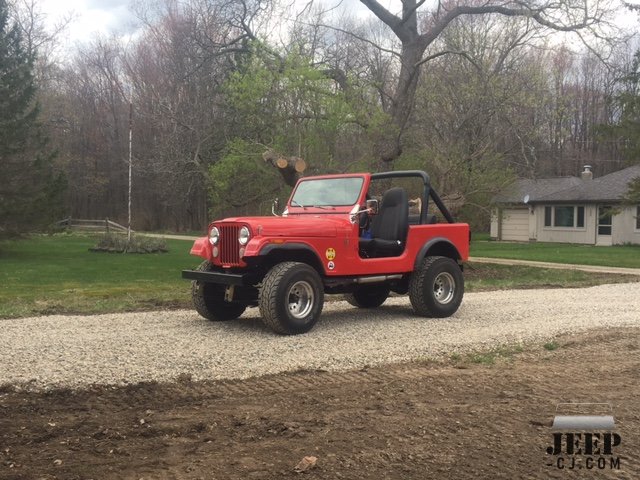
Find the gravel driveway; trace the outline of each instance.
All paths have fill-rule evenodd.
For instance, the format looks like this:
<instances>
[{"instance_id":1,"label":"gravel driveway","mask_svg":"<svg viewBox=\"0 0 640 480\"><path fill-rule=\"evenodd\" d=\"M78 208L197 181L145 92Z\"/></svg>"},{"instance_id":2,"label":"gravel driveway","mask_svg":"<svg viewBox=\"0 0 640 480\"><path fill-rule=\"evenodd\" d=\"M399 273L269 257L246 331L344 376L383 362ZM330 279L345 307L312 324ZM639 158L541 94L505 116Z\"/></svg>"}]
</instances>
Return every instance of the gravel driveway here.
<instances>
[{"instance_id":1,"label":"gravel driveway","mask_svg":"<svg viewBox=\"0 0 640 480\"><path fill-rule=\"evenodd\" d=\"M486 348L494 345L545 339L560 333L583 331L595 327L640 326L640 282L577 289L496 291L466 294L458 314L448 319L426 319L414 316L407 297L389 299L380 309L360 311L341 301L326 304L320 321L309 334L291 337L277 336L261 325L258 309L249 309L239 321L220 323L207 322L192 311L168 311L87 316L55 316L0 320L0 383L30 383L32 387L67 386L76 387L89 384L112 384L156 380L171 380L182 374L191 375L194 380L242 378L299 369L342 370L383 363L426 358L473 348Z\"/></svg>"}]
</instances>

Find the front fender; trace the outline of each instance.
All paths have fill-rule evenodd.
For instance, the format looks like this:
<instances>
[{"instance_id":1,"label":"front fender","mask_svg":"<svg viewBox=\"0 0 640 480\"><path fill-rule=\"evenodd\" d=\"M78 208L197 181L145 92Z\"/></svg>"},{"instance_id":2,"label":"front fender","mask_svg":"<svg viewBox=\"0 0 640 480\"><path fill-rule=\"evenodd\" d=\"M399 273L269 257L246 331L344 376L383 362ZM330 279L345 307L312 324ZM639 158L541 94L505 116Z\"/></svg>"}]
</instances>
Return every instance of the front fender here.
<instances>
[{"instance_id":1,"label":"front fender","mask_svg":"<svg viewBox=\"0 0 640 480\"><path fill-rule=\"evenodd\" d=\"M276 256L281 255L284 260L288 259L296 261L302 261L311 264L320 274L324 274L323 266L317 251L308 243L300 241L293 241L289 242L285 241L265 241L261 242L256 242L253 246L250 242L243 258L246 261L260 262L262 259L266 259L274 255ZM250 250L249 246L253 247ZM246 253L249 252L250 256Z\"/></svg>"},{"instance_id":2,"label":"front fender","mask_svg":"<svg viewBox=\"0 0 640 480\"><path fill-rule=\"evenodd\" d=\"M209 241L208 237L201 237L196 239L190 251L191 255L202 257L206 260L210 261L212 257L211 245Z\"/></svg>"},{"instance_id":3,"label":"front fender","mask_svg":"<svg viewBox=\"0 0 640 480\"><path fill-rule=\"evenodd\" d=\"M270 244L269 239L262 237L257 238L252 238L248 243L245 248L245 253L244 251L243 257L253 257L261 255L261 250L266 246Z\"/></svg>"}]
</instances>

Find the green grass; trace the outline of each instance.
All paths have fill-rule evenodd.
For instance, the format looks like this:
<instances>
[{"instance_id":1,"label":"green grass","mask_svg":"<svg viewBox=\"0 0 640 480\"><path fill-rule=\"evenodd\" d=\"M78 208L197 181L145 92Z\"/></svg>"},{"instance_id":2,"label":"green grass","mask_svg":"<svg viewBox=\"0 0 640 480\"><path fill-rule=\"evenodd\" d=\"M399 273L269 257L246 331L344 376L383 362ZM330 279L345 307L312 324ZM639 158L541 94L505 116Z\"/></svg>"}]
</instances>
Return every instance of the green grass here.
<instances>
[{"instance_id":1,"label":"green grass","mask_svg":"<svg viewBox=\"0 0 640 480\"><path fill-rule=\"evenodd\" d=\"M524 351L524 347L518 343L513 345L504 345L488 350L471 352L463 355L457 352L450 355L450 360L455 364L464 364L468 363L486 365L493 365L499 360L511 360L516 355Z\"/></svg>"},{"instance_id":2,"label":"green grass","mask_svg":"<svg viewBox=\"0 0 640 480\"><path fill-rule=\"evenodd\" d=\"M161 308L191 308L189 283L181 278L181 270L194 267L200 263L199 258L189 255L191 241L167 240L168 253L140 255L136 254L92 253L88 249L97 243L94 237L76 235L57 235L53 236L37 236L27 239L0 243L0 318L60 313L76 313L85 314L145 310ZM469 263L465 269L466 291L473 291L521 288L555 288L585 286L630 281L637 281L637 277L606 274L597 274L568 270L554 270L523 266L511 266Z\"/></svg>"},{"instance_id":3,"label":"green grass","mask_svg":"<svg viewBox=\"0 0 640 480\"><path fill-rule=\"evenodd\" d=\"M476 232L472 233L472 244L475 242L486 241L490 241L490 233L486 232L474 233Z\"/></svg>"},{"instance_id":4,"label":"green grass","mask_svg":"<svg viewBox=\"0 0 640 480\"><path fill-rule=\"evenodd\" d=\"M574 264L636 268L640 268L640 245L630 245L606 247L587 245L582 245L540 242L536 243L517 243L488 241L488 234L473 234L472 239L470 256L482 257L512 259Z\"/></svg>"},{"instance_id":5,"label":"green grass","mask_svg":"<svg viewBox=\"0 0 640 480\"><path fill-rule=\"evenodd\" d=\"M486 263L467 263L464 270L465 282L465 290L469 292L529 288L566 288L585 287L609 283L617 283L636 282L640 279L636 276L587 272L575 270L551 269L517 265L511 266Z\"/></svg>"},{"instance_id":6,"label":"green grass","mask_svg":"<svg viewBox=\"0 0 640 480\"><path fill-rule=\"evenodd\" d=\"M166 306L189 306L189 283L181 278L181 270L199 264L198 258L189 255L191 242L167 239L168 253L158 254L126 254L92 253L87 250L95 244L95 239L88 236L70 235L39 236L24 240L4 242L0 245L0 318L57 313L98 313L148 309Z\"/></svg>"}]
</instances>

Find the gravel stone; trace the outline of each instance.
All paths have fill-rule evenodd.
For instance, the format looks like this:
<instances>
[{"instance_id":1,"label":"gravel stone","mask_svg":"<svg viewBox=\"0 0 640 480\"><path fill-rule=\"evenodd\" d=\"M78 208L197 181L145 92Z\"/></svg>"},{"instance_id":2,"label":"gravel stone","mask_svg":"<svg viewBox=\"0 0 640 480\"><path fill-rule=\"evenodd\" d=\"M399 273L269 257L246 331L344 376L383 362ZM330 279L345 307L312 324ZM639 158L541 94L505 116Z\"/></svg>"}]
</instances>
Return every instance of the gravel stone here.
<instances>
[{"instance_id":1,"label":"gravel stone","mask_svg":"<svg viewBox=\"0 0 640 480\"><path fill-rule=\"evenodd\" d=\"M190 310L113 314L89 316L53 316L0 320L0 384L20 384L28 388L81 387L93 384L119 385L144 381L174 381L178 376L195 380L238 379L301 369L347 370L372 365L430 358L473 349L483 349L498 345L545 340L562 333L581 332L591 329L640 326L640 282L583 288L550 290L509 290L466 294L460 309L452 318L430 319L414 316L407 297L389 298L382 307L372 310L357 309L342 301L326 303L320 321L310 333L296 336L279 336L262 325L257 308L248 309L239 320L230 322L209 322Z\"/></svg>"}]
</instances>

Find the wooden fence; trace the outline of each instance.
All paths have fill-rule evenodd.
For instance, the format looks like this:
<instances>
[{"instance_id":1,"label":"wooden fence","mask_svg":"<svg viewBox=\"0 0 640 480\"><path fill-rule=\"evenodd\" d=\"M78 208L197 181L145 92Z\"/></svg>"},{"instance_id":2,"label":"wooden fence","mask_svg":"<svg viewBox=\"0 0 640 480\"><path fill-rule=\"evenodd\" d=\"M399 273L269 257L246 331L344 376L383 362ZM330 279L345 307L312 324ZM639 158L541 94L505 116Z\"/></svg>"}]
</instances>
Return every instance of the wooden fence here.
<instances>
[{"instance_id":1,"label":"wooden fence","mask_svg":"<svg viewBox=\"0 0 640 480\"><path fill-rule=\"evenodd\" d=\"M74 219L70 217L57 222L57 225L74 231L94 232L117 233L126 233L128 228L106 218L101 220Z\"/></svg>"}]
</instances>

